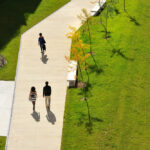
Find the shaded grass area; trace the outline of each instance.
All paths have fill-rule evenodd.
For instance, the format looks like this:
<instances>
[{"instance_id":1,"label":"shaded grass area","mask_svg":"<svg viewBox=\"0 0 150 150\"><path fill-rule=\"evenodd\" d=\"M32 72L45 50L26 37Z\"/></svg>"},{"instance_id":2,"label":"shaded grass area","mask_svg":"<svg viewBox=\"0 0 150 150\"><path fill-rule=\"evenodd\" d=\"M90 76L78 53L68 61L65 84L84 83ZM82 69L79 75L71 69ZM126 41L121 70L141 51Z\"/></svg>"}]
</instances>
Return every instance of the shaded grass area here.
<instances>
[{"instance_id":1,"label":"shaded grass area","mask_svg":"<svg viewBox=\"0 0 150 150\"><path fill-rule=\"evenodd\" d=\"M89 70L90 74L90 85L88 93L88 101L91 118L91 125L88 121L88 111L86 102L80 99L83 97L81 89L68 89L66 101L62 142L61 150L136 150L150 150L150 120L149 122L150 114L150 72L149 68L150 62L150 49L149 45L150 37L150 28L149 30L150 23L149 18L150 20L150 3L146 0L129 0L126 5L127 12L123 12L123 4L120 0L116 8L118 13L108 20L108 29L111 37L108 40L104 39L104 30L100 23L100 17L94 17L92 26L92 34L93 38L92 42L93 50L95 53L95 58L101 71L97 73L91 58L87 62L92 65ZM85 43L88 43L88 37L86 32L82 37ZM102 16L104 15L105 11L103 11Z\"/></svg>"},{"instance_id":2,"label":"shaded grass area","mask_svg":"<svg viewBox=\"0 0 150 150\"><path fill-rule=\"evenodd\" d=\"M36 24L50 14L58 9L65 4L71 0L21 0L0 0L0 19L1 17L0 26L1 30L0 31L0 54L4 56L7 60L8 62L6 66L4 68L0 69L0 80L14 80L16 72L16 66L18 55L20 40L21 34L23 33L34 25Z\"/></svg>"},{"instance_id":3,"label":"shaded grass area","mask_svg":"<svg viewBox=\"0 0 150 150\"><path fill-rule=\"evenodd\" d=\"M4 150L5 149L6 137L1 137L0 135L0 150Z\"/></svg>"}]
</instances>

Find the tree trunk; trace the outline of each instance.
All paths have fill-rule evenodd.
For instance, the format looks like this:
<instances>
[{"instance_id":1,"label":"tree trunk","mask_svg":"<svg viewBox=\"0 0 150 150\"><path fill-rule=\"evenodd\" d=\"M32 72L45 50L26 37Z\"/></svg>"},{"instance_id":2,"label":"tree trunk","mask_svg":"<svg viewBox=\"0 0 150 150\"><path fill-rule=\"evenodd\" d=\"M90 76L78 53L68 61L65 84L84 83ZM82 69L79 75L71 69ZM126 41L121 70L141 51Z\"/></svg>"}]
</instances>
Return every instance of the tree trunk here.
<instances>
[{"instance_id":1,"label":"tree trunk","mask_svg":"<svg viewBox=\"0 0 150 150\"><path fill-rule=\"evenodd\" d=\"M78 66L80 74L81 74L81 78L82 82L84 82L83 78L83 74L82 73L80 63L78 61Z\"/></svg>"},{"instance_id":2,"label":"tree trunk","mask_svg":"<svg viewBox=\"0 0 150 150\"><path fill-rule=\"evenodd\" d=\"M90 52L92 55L92 46L91 33L89 23L88 18L87 20L88 30L89 36L90 48Z\"/></svg>"},{"instance_id":3,"label":"tree trunk","mask_svg":"<svg viewBox=\"0 0 150 150\"><path fill-rule=\"evenodd\" d=\"M126 11L126 1L124 0L124 11Z\"/></svg>"},{"instance_id":4,"label":"tree trunk","mask_svg":"<svg viewBox=\"0 0 150 150\"><path fill-rule=\"evenodd\" d=\"M88 116L89 124L91 123L91 118L90 111L89 107L88 102L89 101L85 100L87 107L88 112Z\"/></svg>"},{"instance_id":5,"label":"tree trunk","mask_svg":"<svg viewBox=\"0 0 150 150\"><path fill-rule=\"evenodd\" d=\"M98 66L92 52L92 46L91 33L89 24L89 20L87 18L87 23L89 36L90 48L90 53L95 64L98 70Z\"/></svg>"},{"instance_id":6,"label":"tree trunk","mask_svg":"<svg viewBox=\"0 0 150 150\"><path fill-rule=\"evenodd\" d=\"M84 80L81 68L80 63L78 61L78 66L81 77L81 79L83 83L83 85L84 83L85 85ZM86 88L84 84L83 87L84 85L83 89L84 97L84 101L86 98Z\"/></svg>"},{"instance_id":7,"label":"tree trunk","mask_svg":"<svg viewBox=\"0 0 150 150\"><path fill-rule=\"evenodd\" d=\"M108 7L107 5L106 14L106 29L105 34L107 40L108 32Z\"/></svg>"},{"instance_id":8,"label":"tree trunk","mask_svg":"<svg viewBox=\"0 0 150 150\"><path fill-rule=\"evenodd\" d=\"M87 84L88 83L89 85L89 74L87 70L88 69L85 68L86 74L88 78ZM84 56L85 56L85 52L81 45L80 46L80 47L82 50ZM85 59L85 64L84 64L86 68L87 65L88 65Z\"/></svg>"}]
</instances>

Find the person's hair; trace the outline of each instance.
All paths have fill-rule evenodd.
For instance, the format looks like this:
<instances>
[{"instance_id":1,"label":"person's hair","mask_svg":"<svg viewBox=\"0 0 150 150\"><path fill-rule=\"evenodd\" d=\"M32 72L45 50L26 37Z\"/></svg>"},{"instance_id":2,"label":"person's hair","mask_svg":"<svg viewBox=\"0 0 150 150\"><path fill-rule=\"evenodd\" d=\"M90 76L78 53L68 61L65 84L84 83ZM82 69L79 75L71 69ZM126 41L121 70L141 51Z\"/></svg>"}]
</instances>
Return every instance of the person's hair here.
<instances>
[{"instance_id":1,"label":"person's hair","mask_svg":"<svg viewBox=\"0 0 150 150\"><path fill-rule=\"evenodd\" d=\"M42 33L39 33L40 36L42 36Z\"/></svg>"},{"instance_id":2,"label":"person's hair","mask_svg":"<svg viewBox=\"0 0 150 150\"><path fill-rule=\"evenodd\" d=\"M48 81L46 81L45 84L48 85Z\"/></svg>"},{"instance_id":3,"label":"person's hair","mask_svg":"<svg viewBox=\"0 0 150 150\"><path fill-rule=\"evenodd\" d=\"M36 92L35 87L31 87L31 92Z\"/></svg>"}]
</instances>

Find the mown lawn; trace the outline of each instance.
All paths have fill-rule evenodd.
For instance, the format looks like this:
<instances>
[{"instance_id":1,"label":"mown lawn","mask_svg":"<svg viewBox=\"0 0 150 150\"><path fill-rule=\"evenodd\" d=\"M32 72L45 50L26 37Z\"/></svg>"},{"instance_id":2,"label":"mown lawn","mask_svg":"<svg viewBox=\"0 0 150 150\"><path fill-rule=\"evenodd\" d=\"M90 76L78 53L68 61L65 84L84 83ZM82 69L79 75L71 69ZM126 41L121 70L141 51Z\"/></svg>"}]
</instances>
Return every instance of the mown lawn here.
<instances>
[{"instance_id":1,"label":"mown lawn","mask_svg":"<svg viewBox=\"0 0 150 150\"><path fill-rule=\"evenodd\" d=\"M4 150L6 141L6 137L1 137L0 135L0 150Z\"/></svg>"},{"instance_id":2,"label":"mown lawn","mask_svg":"<svg viewBox=\"0 0 150 150\"><path fill-rule=\"evenodd\" d=\"M126 2L127 13L123 11L123 0L118 1L116 14L108 20L108 28L110 32L110 37L108 40L104 39L104 30L102 26L99 22L100 16L94 17L92 27L92 46L95 53L95 58L101 71L97 73L91 58L87 62L92 65L89 70L90 74L90 85L88 93L88 102L91 118L91 124L88 124L88 118L87 105L85 101L81 100L82 96L82 89L68 89L66 101L62 142L61 150L150 150L150 73L150 28L150 1L144 0L132 0ZM85 43L88 43L87 33L81 36ZM104 20L105 9L102 14Z\"/></svg>"},{"instance_id":3,"label":"mown lawn","mask_svg":"<svg viewBox=\"0 0 150 150\"><path fill-rule=\"evenodd\" d=\"M1 0L0 3L0 29L1 27L0 34L0 54L4 56L7 60L8 62L6 66L4 68L0 69L0 80L14 80L16 73L16 67L18 55L21 34L46 17L65 4L71 0L12 0Z\"/></svg>"}]
</instances>

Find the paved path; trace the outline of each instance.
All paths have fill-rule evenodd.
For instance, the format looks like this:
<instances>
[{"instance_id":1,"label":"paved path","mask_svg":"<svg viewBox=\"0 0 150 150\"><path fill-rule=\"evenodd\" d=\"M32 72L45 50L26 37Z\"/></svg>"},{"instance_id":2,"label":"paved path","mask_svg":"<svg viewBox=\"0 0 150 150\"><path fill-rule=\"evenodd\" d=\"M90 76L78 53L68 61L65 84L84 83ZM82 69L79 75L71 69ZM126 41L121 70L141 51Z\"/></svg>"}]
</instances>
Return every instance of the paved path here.
<instances>
[{"instance_id":1,"label":"paved path","mask_svg":"<svg viewBox=\"0 0 150 150\"><path fill-rule=\"evenodd\" d=\"M91 4L91 0L72 0L72 1L51 15L43 21L35 26L25 33L23 34L21 42L20 55L16 83L15 100L14 98L13 112L11 124L10 131L7 144L8 150L60 150L62 132L65 101L67 84L66 80L67 74L67 63L64 57L65 55L69 55L69 51L71 43L71 41L64 36L69 32L68 26L70 25L78 27L80 26L80 22L77 17L78 14L80 14L82 8L85 8L89 10L94 6ZM42 97L42 89L44 84L47 79L52 87L52 91L51 114L50 112L51 120L49 121L47 120L46 115L45 103ZM36 110L38 114L32 114L32 106L28 99L29 91L31 86L34 85L37 89L38 97ZM39 32L42 32L47 42L47 49L46 54L42 60L39 46L37 44L37 40ZM37 122L35 117L38 117L39 114L40 118Z\"/></svg>"},{"instance_id":2,"label":"paved path","mask_svg":"<svg viewBox=\"0 0 150 150\"><path fill-rule=\"evenodd\" d=\"M14 85L15 85L14 81L0 81L0 136L7 136L10 120L10 117L12 104L14 89Z\"/></svg>"}]
</instances>

